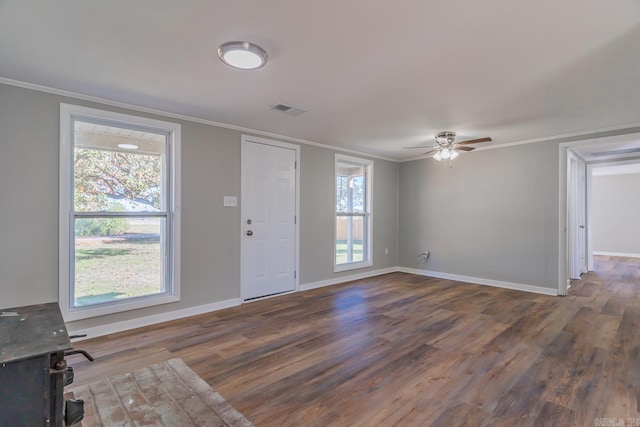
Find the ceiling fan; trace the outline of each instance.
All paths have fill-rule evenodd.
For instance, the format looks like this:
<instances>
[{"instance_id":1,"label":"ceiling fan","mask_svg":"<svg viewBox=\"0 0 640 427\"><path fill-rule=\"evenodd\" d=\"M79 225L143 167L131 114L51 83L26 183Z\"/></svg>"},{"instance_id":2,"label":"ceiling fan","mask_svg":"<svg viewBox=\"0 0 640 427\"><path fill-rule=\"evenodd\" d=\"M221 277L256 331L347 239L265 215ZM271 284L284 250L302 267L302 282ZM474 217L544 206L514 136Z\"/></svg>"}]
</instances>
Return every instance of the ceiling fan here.
<instances>
[{"instance_id":1,"label":"ceiling fan","mask_svg":"<svg viewBox=\"0 0 640 427\"><path fill-rule=\"evenodd\" d=\"M424 148L431 148L431 150L422 154L427 155L434 153L433 158L438 161L445 160L454 160L459 154L458 150L467 152L472 151L476 148L467 145L478 143L492 141L490 137L476 139L459 142L455 142L456 133L451 131L443 131L435 134L435 140L438 145L427 146L404 147L405 149Z\"/></svg>"}]
</instances>

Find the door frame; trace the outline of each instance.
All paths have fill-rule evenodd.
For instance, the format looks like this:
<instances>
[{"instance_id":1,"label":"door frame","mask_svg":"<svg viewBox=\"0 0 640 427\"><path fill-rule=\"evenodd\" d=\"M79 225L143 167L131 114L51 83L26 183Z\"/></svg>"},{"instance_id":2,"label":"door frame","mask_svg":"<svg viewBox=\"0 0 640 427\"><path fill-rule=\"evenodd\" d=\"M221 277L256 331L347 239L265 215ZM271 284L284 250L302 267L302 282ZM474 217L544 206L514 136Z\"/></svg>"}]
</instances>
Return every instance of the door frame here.
<instances>
[{"instance_id":1,"label":"door frame","mask_svg":"<svg viewBox=\"0 0 640 427\"><path fill-rule=\"evenodd\" d=\"M299 268L300 228L300 153L301 149L300 145L287 143L280 141L243 134L241 137L241 167L240 171L241 177L240 210L240 228L239 232L240 238L240 277L241 299L242 303L247 303L285 294L299 291L300 272ZM294 267L295 271L294 282L294 290L289 292L280 293L276 295L257 298L245 301L245 280L244 276L245 266L245 261L243 257L245 241L244 236L244 225L243 220L247 215L245 208L246 204L242 202L245 195L244 168L245 150L248 144L261 144L281 148L294 150L296 166L295 169L295 211L294 252Z\"/></svg>"}]
</instances>

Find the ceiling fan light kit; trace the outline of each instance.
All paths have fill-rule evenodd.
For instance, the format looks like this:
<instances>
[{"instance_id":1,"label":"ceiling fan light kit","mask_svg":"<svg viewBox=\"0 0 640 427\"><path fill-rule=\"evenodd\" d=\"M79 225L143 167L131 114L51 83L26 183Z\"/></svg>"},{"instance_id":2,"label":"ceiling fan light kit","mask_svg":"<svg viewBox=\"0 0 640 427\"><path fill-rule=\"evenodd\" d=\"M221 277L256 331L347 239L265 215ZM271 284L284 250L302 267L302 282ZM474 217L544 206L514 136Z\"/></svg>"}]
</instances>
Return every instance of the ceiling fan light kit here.
<instances>
[{"instance_id":1,"label":"ceiling fan light kit","mask_svg":"<svg viewBox=\"0 0 640 427\"><path fill-rule=\"evenodd\" d=\"M440 132L435 135L435 138L438 145L436 153L432 156L436 161L446 160L450 161L458 157L459 153L455 149L455 144L454 144L456 133L449 131L443 131L445 132Z\"/></svg>"},{"instance_id":2,"label":"ceiling fan light kit","mask_svg":"<svg viewBox=\"0 0 640 427\"><path fill-rule=\"evenodd\" d=\"M432 156L435 160L439 161L444 160L452 160L456 158L459 154L455 149L451 148L441 148L437 150L437 152Z\"/></svg>"}]
</instances>

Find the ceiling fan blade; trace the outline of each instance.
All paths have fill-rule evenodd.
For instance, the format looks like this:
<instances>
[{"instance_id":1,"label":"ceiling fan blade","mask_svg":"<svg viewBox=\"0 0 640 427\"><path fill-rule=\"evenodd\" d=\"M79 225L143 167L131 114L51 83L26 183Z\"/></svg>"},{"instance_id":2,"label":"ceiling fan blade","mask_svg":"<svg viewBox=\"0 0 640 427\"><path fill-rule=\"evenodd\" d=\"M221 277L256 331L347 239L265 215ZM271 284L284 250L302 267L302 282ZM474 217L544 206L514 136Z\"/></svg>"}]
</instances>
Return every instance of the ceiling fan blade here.
<instances>
[{"instance_id":1,"label":"ceiling fan blade","mask_svg":"<svg viewBox=\"0 0 640 427\"><path fill-rule=\"evenodd\" d=\"M427 155L435 152L438 150L433 150L429 151L425 153L421 154L423 155Z\"/></svg>"},{"instance_id":2,"label":"ceiling fan blade","mask_svg":"<svg viewBox=\"0 0 640 427\"><path fill-rule=\"evenodd\" d=\"M471 151L475 150L475 147L457 146L453 148L455 149L455 150L468 152Z\"/></svg>"},{"instance_id":3,"label":"ceiling fan blade","mask_svg":"<svg viewBox=\"0 0 640 427\"><path fill-rule=\"evenodd\" d=\"M482 138L471 140L459 142L458 141L457 145L464 145L477 143L486 142L492 141L492 138L488 137L484 137L486 138Z\"/></svg>"},{"instance_id":4,"label":"ceiling fan blade","mask_svg":"<svg viewBox=\"0 0 640 427\"><path fill-rule=\"evenodd\" d=\"M403 149L413 149L422 148L420 149L429 148L433 148L433 146L426 146L422 145L424 146L411 146L403 147Z\"/></svg>"}]
</instances>

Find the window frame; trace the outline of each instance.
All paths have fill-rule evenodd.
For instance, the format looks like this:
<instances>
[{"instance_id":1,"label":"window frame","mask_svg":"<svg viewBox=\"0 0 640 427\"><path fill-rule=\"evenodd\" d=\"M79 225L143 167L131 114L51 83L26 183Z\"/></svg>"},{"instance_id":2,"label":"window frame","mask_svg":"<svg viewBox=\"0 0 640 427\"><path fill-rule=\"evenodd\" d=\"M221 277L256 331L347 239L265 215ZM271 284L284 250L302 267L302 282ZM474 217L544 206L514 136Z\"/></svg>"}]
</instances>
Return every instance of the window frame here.
<instances>
[{"instance_id":1,"label":"window frame","mask_svg":"<svg viewBox=\"0 0 640 427\"><path fill-rule=\"evenodd\" d=\"M65 321L72 321L111 314L152 306L180 301L180 178L181 128L180 124L127 114L68 104L60 103L60 149L59 192L59 304ZM74 225L76 217L89 217L101 214L86 214L76 215L73 205L73 163L74 133L73 124L76 119L102 122L117 126L145 128L155 132L167 134L167 159L165 164L168 168L166 181L167 189L166 213L161 215L166 221L166 241L164 265L165 270L164 281L165 290L163 293L79 307L74 307L72 297L74 284L73 280L75 256L75 229ZM158 216L151 212L149 216Z\"/></svg>"},{"instance_id":2,"label":"window frame","mask_svg":"<svg viewBox=\"0 0 640 427\"><path fill-rule=\"evenodd\" d=\"M373 266L373 241L372 237L373 221L372 207L373 181L373 175L374 161L372 160L339 154L335 154L334 167L334 184L333 188L334 220L333 256L334 272L339 272L352 270L369 267ZM365 168L365 199L364 214L351 215L363 217L365 223L364 227L363 246L363 260L337 264L337 220L339 216L345 216L344 212L340 213L337 209L338 167L339 163L347 163L359 165Z\"/></svg>"}]
</instances>

